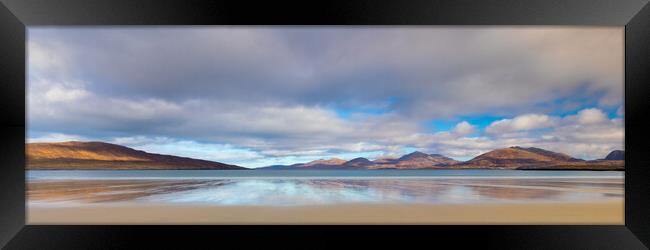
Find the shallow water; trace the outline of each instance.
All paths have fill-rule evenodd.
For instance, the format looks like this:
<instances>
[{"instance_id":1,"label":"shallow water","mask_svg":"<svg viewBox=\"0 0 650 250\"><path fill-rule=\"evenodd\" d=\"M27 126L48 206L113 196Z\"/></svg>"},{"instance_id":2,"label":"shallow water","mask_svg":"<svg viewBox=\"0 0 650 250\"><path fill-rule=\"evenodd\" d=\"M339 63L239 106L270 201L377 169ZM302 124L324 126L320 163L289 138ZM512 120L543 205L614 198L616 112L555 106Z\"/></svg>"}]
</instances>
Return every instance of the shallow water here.
<instances>
[{"instance_id":1,"label":"shallow water","mask_svg":"<svg viewBox=\"0 0 650 250\"><path fill-rule=\"evenodd\" d=\"M402 178L424 178L429 179L434 177L441 178L453 177L458 178L474 178L478 177L493 178L539 178L543 177L554 178L571 178L575 177L584 178L623 178L624 172L618 171L537 171L515 170L55 170L51 171L45 170L27 171L28 180L45 179L185 179L265 179L330 179L334 177L339 179Z\"/></svg>"},{"instance_id":2,"label":"shallow water","mask_svg":"<svg viewBox=\"0 0 650 250\"><path fill-rule=\"evenodd\" d=\"M457 204L551 202L583 202L622 201L624 191L623 172L557 171L436 170L336 171L291 170L287 171L29 171L27 175L28 181L28 202L32 205L73 206L129 203L152 204L189 204L219 206L244 205L279 206L343 204Z\"/></svg>"}]
</instances>

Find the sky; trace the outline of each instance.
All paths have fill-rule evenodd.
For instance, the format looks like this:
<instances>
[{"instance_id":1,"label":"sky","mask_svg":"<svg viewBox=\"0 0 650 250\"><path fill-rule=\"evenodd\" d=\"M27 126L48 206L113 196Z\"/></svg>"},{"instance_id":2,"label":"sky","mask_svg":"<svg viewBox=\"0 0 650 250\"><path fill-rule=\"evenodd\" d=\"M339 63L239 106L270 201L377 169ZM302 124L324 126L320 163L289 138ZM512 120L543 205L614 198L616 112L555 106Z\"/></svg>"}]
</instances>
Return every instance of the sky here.
<instances>
[{"instance_id":1,"label":"sky","mask_svg":"<svg viewBox=\"0 0 650 250\"><path fill-rule=\"evenodd\" d=\"M290 27L172 26L130 27L50 27L28 28L27 142L105 141L155 153L170 154L216 161L248 167L288 164L335 157L345 159L364 157L372 159L398 156L415 151L441 154L460 160L466 160L491 150L513 146L538 147L585 159L603 159L610 151L624 147L624 31L622 27L478 26Z\"/></svg>"}]
</instances>

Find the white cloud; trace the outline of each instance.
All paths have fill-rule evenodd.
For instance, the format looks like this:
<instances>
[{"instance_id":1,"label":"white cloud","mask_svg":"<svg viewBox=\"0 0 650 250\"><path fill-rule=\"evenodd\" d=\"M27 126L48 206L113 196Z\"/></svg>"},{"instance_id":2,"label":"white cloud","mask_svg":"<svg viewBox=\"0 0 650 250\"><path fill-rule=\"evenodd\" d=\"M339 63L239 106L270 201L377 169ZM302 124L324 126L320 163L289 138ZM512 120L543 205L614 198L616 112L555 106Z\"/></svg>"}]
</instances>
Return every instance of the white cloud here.
<instances>
[{"instance_id":1,"label":"white cloud","mask_svg":"<svg viewBox=\"0 0 650 250\"><path fill-rule=\"evenodd\" d=\"M466 121L462 121L456 125L452 131L453 133L458 135L460 136L464 136L472 133L475 132L476 127L472 125Z\"/></svg>"},{"instance_id":2,"label":"white cloud","mask_svg":"<svg viewBox=\"0 0 650 250\"><path fill-rule=\"evenodd\" d=\"M577 115L577 119L579 124L595 124L602 123L608 121L607 116L604 112L599 109L593 108L589 109L585 109L580 111Z\"/></svg>"},{"instance_id":3,"label":"white cloud","mask_svg":"<svg viewBox=\"0 0 650 250\"><path fill-rule=\"evenodd\" d=\"M547 128L553 126L558 122L556 118L545 115L539 114L527 114L518 116L512 119L504 119L494 122L487 127L486 130L487 133L496 135L501 134L506 134L511 132L532 130L536 129Z\"/></svg>"},{"instance_id":4,"label":"white cloud","mask_svg":"<svg viewBox=\"0 0 650 250\"><path fill-rule=\"evenodd\" d=\"M425 148L426 149L462 159L468 159L494 149L514 146L537 147L568 154L575 157L587 159L597 159L604 158L611 150L623 149L624 141L624 127L620 118L608 119L602 110L592 108L581 110L574 115L568 115L564 117L558 117L538 114L534 115L524 115L495 122L489 126L485 130L487 136L479 137L453 137L450 133L444 132L436 133ZM533 131L540 128L546 129Z\"/></svg>"},{"instance_id":5,"label":"white cloud","mask_svg":"<svg viewBox=\"0 0 650 250\"><path fill-rule=\"evenodd\" d=\"M54 86L45 92L45 100L52 102L70 102L78 100L83 98L89 95L88 91L81 89L65 89L59 86Z\"/></svg>"},{"instance_id":6,"label":"white cloud","mask_svg":"<svg viewBox=\"0 0 650 250\"><path fill-rule=\"evenodd\" d=\"M30 143L43 142L57 142L76 141L81 141L88 140L88 139L82 136L59 133L50 133L35 137L31 137L26 140Z\"/></svg>"},{"instance_id":7,"label":"white cloud","mask_svg":"<svg viewBox=\"0 0 650 250\"><path fill-rule=\"evenodd\" d=\"M233 164L240 164L261 158L260 154L252 150L236 147L232 145L226 144L203 143L187 140L175 140L170 138L160 137L150 138L143 136L137 136L134 138L118 138L112 142L116 143L152 153L166 154L222 162Z\"/></svg>"},{"instance_id":8,"label":"white cloud","mask_svg":"<svg viewBox=\"0 0 650 250\"><path fill-rule=\"evenodd\" d=\"M159 136L157 137L149 137L140 135L140 136L117 137L111 139L109 142L120 145L132 147L136 146L152 144L166 144L176 142L171 138Z\"/></svg>"}]
</instances>

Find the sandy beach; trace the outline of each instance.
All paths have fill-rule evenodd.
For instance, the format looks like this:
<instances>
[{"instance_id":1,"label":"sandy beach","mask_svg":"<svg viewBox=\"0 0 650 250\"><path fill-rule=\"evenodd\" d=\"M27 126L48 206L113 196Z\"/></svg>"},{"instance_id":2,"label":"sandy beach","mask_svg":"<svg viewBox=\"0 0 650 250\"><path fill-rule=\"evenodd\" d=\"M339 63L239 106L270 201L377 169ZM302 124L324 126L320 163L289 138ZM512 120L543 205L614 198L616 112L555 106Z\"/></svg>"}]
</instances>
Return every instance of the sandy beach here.
<instances>
[{"instance_id":1,"label":"sandy beach","mask_svg":"<svg viewBox=\"0 0 650 250\"><path fill-rule=\"evenodd\" d=\"M338 205L316 206L207 206L138 204L130 205L63 207L29 206L27 212L27 224L34 224L602 224L624 224L624 203L611 201L595 203L544 203L456 205L433 205L429 204L397 205Z\"/></svg>"},{"instance_id":2,"label":"sandy beach","mask_svg":"<svg viewBox=\"0 0 650 250\"><path fill-rule=\"evenodd\" d=\"M27 224L34 224L624 224L624 198L623 179L619 177L590 177L466 178L453 177L420 179L296 179L255 179L129 179L33 180L28 183Z\"/></svg>"}]
</instances>

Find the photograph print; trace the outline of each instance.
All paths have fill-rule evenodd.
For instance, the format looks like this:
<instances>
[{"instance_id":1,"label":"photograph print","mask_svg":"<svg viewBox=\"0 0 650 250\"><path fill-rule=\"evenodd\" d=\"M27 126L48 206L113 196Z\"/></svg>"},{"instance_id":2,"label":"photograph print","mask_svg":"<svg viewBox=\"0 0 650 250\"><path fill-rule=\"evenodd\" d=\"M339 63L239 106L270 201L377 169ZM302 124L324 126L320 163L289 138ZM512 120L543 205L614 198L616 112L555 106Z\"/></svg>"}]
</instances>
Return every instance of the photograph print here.
<instances>
[{"instance_id":1,"label":"photograph print","mask_svg":"<svg viewBox=\"0 0 650 250\"><path fill-rule=\"evenodd\" d=\"M521 224L624 224L624 27L570 26L157 26L110 27L36 26L27 28L26 144L27 224Z\"/></svg>"}]
</instances>

